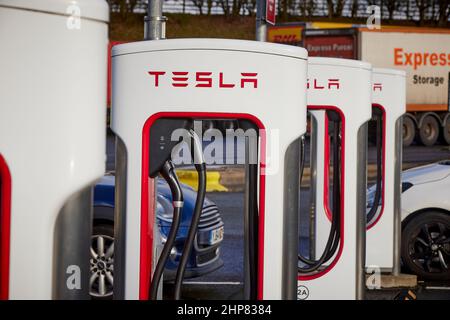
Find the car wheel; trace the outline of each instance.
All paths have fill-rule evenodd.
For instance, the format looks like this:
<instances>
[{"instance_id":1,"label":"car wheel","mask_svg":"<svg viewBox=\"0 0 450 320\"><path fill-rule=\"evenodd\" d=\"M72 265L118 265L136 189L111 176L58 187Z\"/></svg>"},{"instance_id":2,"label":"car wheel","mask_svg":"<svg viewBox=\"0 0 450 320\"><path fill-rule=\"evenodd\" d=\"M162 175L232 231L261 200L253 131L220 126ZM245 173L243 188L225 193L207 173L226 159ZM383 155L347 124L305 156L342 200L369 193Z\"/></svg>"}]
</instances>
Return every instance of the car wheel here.
<instances>
[{"instance_id":1,"label":"car wheel","mask_svg":"<svg viewBox=\"0 0 450 320\"><path fill-rule=\"evenodd\" d=\"M90 254L91 252L90 267L90 294L93 299L112 299L113 293L114 260L114 226L111 224L102 224L96 225L94 224Z\"/></svg>"},{"instance_id":2,"label":"car wheel","mask_svg":"<svg viewBox=\"0 0 450 320\"><path fill-rule=\"evenodd\" d=\"M405 266L408 270L424 280L437 280L450 279L450 216L441 212L431 211L426 212L422 212L407 223L402 232L402 260Z\"/></svg>"}]
</instances>

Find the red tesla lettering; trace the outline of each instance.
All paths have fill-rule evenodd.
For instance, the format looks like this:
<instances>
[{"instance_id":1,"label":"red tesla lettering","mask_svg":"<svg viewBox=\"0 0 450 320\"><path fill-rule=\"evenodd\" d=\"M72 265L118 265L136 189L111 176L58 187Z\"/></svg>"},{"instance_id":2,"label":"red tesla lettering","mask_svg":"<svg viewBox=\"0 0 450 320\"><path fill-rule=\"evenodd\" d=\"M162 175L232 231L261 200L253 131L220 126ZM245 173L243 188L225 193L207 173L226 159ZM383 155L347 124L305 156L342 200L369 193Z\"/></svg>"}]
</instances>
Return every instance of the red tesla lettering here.
<instances>
[{"instance_id":1,"label":"red tesla lettering","mask_svg":"<svg viewBox=\"0 0 450 320\"><path fill-rule=\"evenodd\" d=\"M197 82L196 87L212 87L212 80L211 76L212 72L197 72L196 75L196 80Z\"/></svg>"},{"instance_id":2,"label":"red tesla lettering","mask_svg":"<svg viewBox=\"0 0 450 320\"><path fill-rule=\"evenodd\" d=\"M258 86L258 82L256 77L257 75L257 73L241 73L242 77L243 77L241 80L241 88L243 88L245 87L245 83L253 83L253 88L257 88Z\"/></svg>"},{"instance_id":3,"label":"red tesla lettering","mask_svg":"<svg viewBox=\"0 0 450 320\"><path fill-rule=\"evenodd\" d=\"M328 85L328 89L331 89L332 87L336 87L336 89L339 89L339 79L327 79L329 80Z\"/></svg>"},{"instance_id":4,"label":"red tesla lettering","mask_svg":"<svg viewBox=\"0 0 450 320\"><path fill-rule=\"evenodd\" d=\"M187 80L188 82L188 72L172 72L173 75L172 80L173 81L172 84L173 87L187 87L188 85Z\"/></svg>"},{"instance_id":5,"label":"red tesla lettering","mask_svg":"<svg viewBox=\"0 0 450 320\"><path fill-rule=\"evenodd\" d=\"M321 86L317 84L317 79L314 79L314 87L313 85L314 89L324 89L324 86Z\"/></svg>"},{"instance_id":6,"label":"red tesla lettering","mask_svg":"<svg viewBox=\"0 0 450 320\"><path fill-rule=\"evenodd\" d=\"M218 72L218 80L216 77L217 73L206 71L199 71L190 73L195 73L195 79L191 79L191 85L189 81L190 72L184 71L173 71L171 79L172 80L171 85L174 87L185 87L194 86L200 88L211 88L218 83L218 88L236 88L236 83L224 81L224 72ZM258 88L258 73L242 72L240 80L240 88L251 87ZM159 87L161 76L165 75L167 71L148 71L148 74L154 78L153 82L155 87ZM193 78L192 74L191 78Z\"/></svg>"},{"instance_id":7,"label":"red tesla lettering","mask_svg":"<svg viewBox=\"0 0 450 320\"><path fill-rule=\"evenodd\" d=\"M374 83L373 86L373 91L380 90L378 91L382 91L382 84L380 83Z\"/></svg>"},{"instance_id":8,"label":"red tesla lettering","mask_svg":"<svg viewBox=\"0 0 450 320\"><path fill-rule=\"evenodd\" d=\"M221 71L219 74L219 88L231 88L235 87L235 84L228 84L224 83L223 78L223 74Z\"/></svg>"},{"instance_id":9,"label":"red tesla lettering","mask_svg":"<svg viewBox=\"0 0 450 320\"><path fill-rule=\"evenodd\" d=\"M339 90L340 88L340 79L327 79L326 84L321 85L321 82L318 80L320 79L313 79L312 82L312 89L322 90L326 88L326 89L330 90L334 89ZM310 89L311 87L311 83L310 79L307 79L307 89Z\"/></svg>"},{"instance_id":10,"label":"red tesla lettering","mask_svg":"<svg viewBox=\"0 0 450 320\"><path fill-rule=\"evenodd\" d=\"M163 75L167 72L161 71L149 71L148 73L152 76L154 76L154 83L155 87L158 87L159 85L159 76Z\"/></svg>"}]
</instances>

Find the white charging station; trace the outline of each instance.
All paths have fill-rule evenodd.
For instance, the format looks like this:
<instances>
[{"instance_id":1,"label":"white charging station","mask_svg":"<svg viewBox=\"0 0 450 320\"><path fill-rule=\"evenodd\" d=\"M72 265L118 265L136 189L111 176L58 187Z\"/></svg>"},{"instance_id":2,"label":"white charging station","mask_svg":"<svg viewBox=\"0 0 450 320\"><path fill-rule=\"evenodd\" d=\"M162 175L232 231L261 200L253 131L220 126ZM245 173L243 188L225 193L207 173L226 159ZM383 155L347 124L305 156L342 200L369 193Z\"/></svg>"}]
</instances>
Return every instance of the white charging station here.
<instances>
[{"instance_id":1,"label":"white charging station","mask_svg":"<svg viewBox=\"0 0 450 320\"><path fill-rule=\"evenodd\" d=\"M299 266L298 284L299 288L298 299L362 299L364 295L365 225L366 146L367 132L366 123L371 119L371 65L362 61L328 58L313 58L308 60L308 90L307 95L308 111L311 115L312 138L311 165L312 202L315 212L314 231L315 237L311 240L312 249L309 254L309 259L317 262L327 249L331 254L309 272L305 272L302 266ZM335 156L334 160L333 171L339 172L339 176L333 182L339 192L335 195L330 193L331 177L330 162L332 152ZM333 139L340 142L331 149L329 122L332 117L336 123L336 133ZM331 219L337 216L335 232L332 236L334 240L333 251L327 246L327 237L332 229Z\"/></svg>"},{"instance_id":2,"label":"white charging station","mask_svg":"<svg viewBox=\"0 0 450 320\"><path fill-rule=\"evenodd\" d=\"M89 298L89 254L91 231L91 207L92 197L90 185L103 175L105 166L106 87L109 8L106 1L96 0L60 1L0 0L0 41L2 48L0 52L0 155L1 218L0 223L1 240L0 253L0 299L78 299Z\"/></svg>"},{"instance_id":3,"label":"white charging station","mask_svg":"<svg viewBox=\"0 0 450 320\"><path fill-rule=\"evenodd\" d=\"M405 93L405 72L400 70L374 68L372 74L372 107L381 110L383 120L381 166L382 173L381 202L375 204L376 208L375 214L368 218L367 224L366 255L366 266L370 268L377 268L384 272L391 272L394 264L394 222L395 216L400 217L401 213L401 185L402 143L401 119L406 110ZM373 186L368 199L374 200L376 186Z\"/></svg>"},{"instance_id":4,"label":"white charging station","mask_svg":"<svg viewBox=\"0 0 450 320\"><path fill-rule=\"evenodd\" d=\"M298 148L294 147L306 130L306 79L307 53L303 48L249 41L209 39L182 39L178 40L146 41L114 46L112 56L112 129L117 134L116 209L115 286L115 299L147 299L157 254L155 236L155 179L149 178L149 162L154 154L149 153L150 130L153 124L163 118L204 119L243 119L251 122L260 129L258 164L258 207L259 213L257 295L259 299L296 298L297 256L297 222L298 182Z\"/></svg>"}]
</instances>

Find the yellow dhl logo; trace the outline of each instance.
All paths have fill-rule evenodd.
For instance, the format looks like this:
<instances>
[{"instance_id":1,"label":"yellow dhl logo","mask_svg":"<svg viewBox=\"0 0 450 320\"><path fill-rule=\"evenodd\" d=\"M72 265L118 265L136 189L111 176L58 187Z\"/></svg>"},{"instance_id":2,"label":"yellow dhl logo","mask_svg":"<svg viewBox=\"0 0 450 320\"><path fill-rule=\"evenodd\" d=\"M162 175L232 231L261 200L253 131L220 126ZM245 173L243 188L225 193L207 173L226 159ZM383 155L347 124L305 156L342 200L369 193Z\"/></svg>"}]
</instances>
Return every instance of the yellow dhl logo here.
<instances>
[{"instance_id":1,"label":"yellow dhl logo","mask_svg":"<svg viewBox=\"0 0 450 320\"><path fill-rule=\"evenodd\" d=\"M302 32L303 28L301 27L295 26L293 27L273 27L268 29L268 32L267 37L269 42L282 43L293 43L300 42L302 39Z\"/></svg>"}]
</instances>

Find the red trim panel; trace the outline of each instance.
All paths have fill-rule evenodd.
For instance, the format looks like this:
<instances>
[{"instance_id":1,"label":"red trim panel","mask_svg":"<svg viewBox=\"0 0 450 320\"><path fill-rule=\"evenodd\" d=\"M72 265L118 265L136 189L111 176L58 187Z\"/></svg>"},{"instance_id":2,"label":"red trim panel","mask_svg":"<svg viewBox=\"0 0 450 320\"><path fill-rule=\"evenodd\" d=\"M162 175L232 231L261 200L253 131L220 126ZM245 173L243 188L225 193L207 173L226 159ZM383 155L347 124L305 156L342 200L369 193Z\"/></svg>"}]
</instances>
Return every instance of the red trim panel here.
<instances>
[{"instance_id":1,"label":"red trim panel","mask_svg":"<svg viewBox=\"0 0 450 320\"><path fill-rule=\"evenodd\" d=\"M332 211L329 206L329 186L330 188L329 180L329 175L330 153L330 143L329 130L328 125L329 127L329 122L328 117L325 116L324 141L324 182L323 184L324 188L323 193L324 191L323 204L325 213L330 223L332 219Z\"/></svg>"},{"instance_id":2,"label":"red trim panel","mask_svg":"<svg viewBox=\"0 0 450 320\"><path fill-rule=\"evenodd\" d=\"M153 247L153 224L149 221L154 221L155 217L154 208L150 208L149 186L154 184L149 182L149 177L148 172L149 151L150 128L155 121L160 118L186 118L209 119L246 119L252 121L260 130L261 143L260 148L260 186L259 209L259 223L258 238L259 242L258 253L258 289L257 291L258 299L263 299L264 252L264 228L265 206L265 182L266 142L265 129L263 123L253 115L237 113L221 113L199 112L162 112L151 115L146 121L143 127L142 136L142 161L141 184L141 224L140 247L139 300L148 300L148 289L151 284L151 278Z\"/></svg>"},{"instance_id":3,"label":"red trim panel","mask_svg":"<svg viewBox=\"0 0 450 320\"><path fill-rule=\"evenodd\" d=\"M9 275L10 253L10 221L11 199L11 176L5 160L0 154L0 205L0 300L7 300L9 296Z\"/></svg>"},{"instance_id":4,"label":"red trim panel","mask_svg":"<svg viewBox=\"0 0 450 320\"><path fill-rule=\"evenodd\" d=\"M341 134L341 185L342 189L341 194L341 237L339 247L339 249L335 258L327 267L319 272L313 274L307 275L298 275L298 281L307 281L316 279L323 276L333 269L339 260L342 254L344 246L344 240L345 232L344 234L345 211L345 143L346 139L345 132L345 116L341 110L338 107L334 106L308 105L307 108L311 110L332 110L338 113L342 121ZM329 195L328 197L329 188L327 188L328 184L328 174L324 175L324 206L326 211L328 207L328 203ZM329 149L325 151L325 158L329 157ZM325 164L328 165L330 162L325 160ZM328 140L327 134L324 140Z\"/></svg>"},{"instance_id":5,"label":"red trim panel","mask_svg":"<svg viewBox=\"0 0 450 320\"><path fill-rule=\"evenodd\" d=\"M369 230L379 222L384 212L385 202L385 176L386 146L386 113L385 109L382 105L378 104L372 104L372 108L377 108L381 110L382 112L382 123L383 127L382 134L382 197L381 202L382 200L382 205L380 213L377 215L375 220L374 221L370 221L365 230Z\"/></svg>"}]
</instances>

